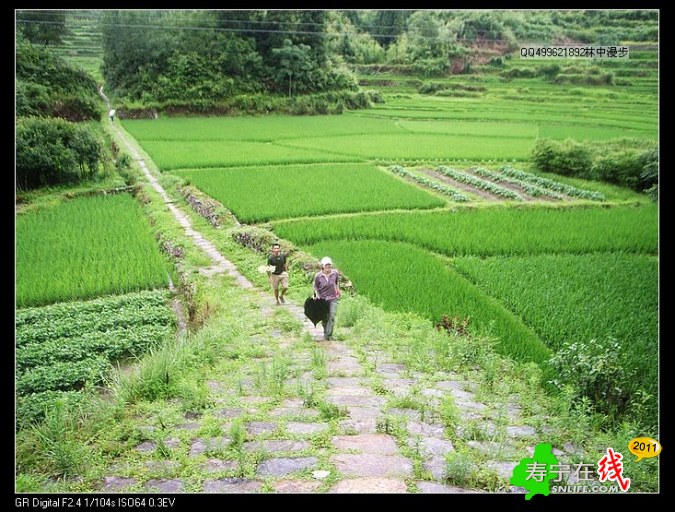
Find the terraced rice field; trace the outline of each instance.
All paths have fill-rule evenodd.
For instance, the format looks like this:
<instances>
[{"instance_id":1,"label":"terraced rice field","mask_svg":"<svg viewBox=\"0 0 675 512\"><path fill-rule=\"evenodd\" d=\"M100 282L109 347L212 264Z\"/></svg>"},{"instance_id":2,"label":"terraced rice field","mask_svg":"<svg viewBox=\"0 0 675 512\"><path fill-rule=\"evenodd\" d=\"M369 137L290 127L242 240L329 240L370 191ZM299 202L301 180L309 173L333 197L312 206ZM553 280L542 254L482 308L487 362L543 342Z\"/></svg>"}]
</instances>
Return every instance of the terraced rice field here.
<instances>
[{"instance_id":1,"label":"terraced rice field","mask_svg":"<svg viewBox=\"0 0 675 512\"><path fill-rule=\"evenodd\" d=\"M509 78L502 71L541 64L512 61L495 73L449 77L445 85L459 87L434 95L417 93L414 82L397 77L399 85L386 92L384 104L338 116L285 117L167 118L121 122L163 172L173 173L221 203L243 223L266 223L278 236L317 257L331 253L337 266L353 280L357 290L388 309L413 311L435 323L444 313L470 319L471 328L494 336L502 353L545 365L551 354L569 342L616 338L624 350L626 370L645 377L635 379L636 386L657 394L653 368L656 349L658 210L640 194L606 184L533 172L529 164L531 150L539 138L603 141L621 136L649 139L656 138L658 106L653 60L640 54L633 63L612 64L619 86L592 86L562 81L555 84L537 78ZM644 358L630 358L630 347L639 346ZM578 73L593 73L593 67L576 63ZM608 275L616 277L614 285L607 285Z\"/></svg>"}]
</instances>

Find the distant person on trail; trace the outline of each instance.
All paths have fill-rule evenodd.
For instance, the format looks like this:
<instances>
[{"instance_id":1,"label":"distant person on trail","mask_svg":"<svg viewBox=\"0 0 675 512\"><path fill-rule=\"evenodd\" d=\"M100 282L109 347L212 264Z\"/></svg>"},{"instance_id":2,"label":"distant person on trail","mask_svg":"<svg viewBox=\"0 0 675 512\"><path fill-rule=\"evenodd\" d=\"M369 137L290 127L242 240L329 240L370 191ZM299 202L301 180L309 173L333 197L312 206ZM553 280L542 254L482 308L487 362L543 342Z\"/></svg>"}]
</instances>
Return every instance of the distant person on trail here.
<instances>
[{"instance_id":1,"label":"distant person on trail","mask_svg":"<svg viewBox=\"0 0 675 512\"><path fill-rule=\"evenodd\" d=\"M111 109L109 112L109 116L112 123L114 121L114 117L116 112L115 109Z\"/></svg>"},{"instance_id":2,"label":"distant person on trail","mask_svg":"<svg viewBox=\"0 0 675 512\"><path fill-rule=\"evenodd\" d=\"M289 288L288 274L287 255L282 253L280 249L280 244L274 243L272 246L272 252L268 258L268 265L275 268L267 273L273 289L276 302L277 305L285 303L284 295ZM281 292L279 289L281 284Z\"/></svg>"},{"instance_id":3,"label":"distant person on trail","mask_svg":"<svg viewBox=\"0 0 675 512\"><path fill-rule=\"evenodd\" d=\"M329 305L328 317L326 321L322 321L324 332L324 340L329 341L332 339L333 332L336 316L338 301L341 293L339 287L339 272L332 267L332 261L330 257L324 257L321 261L321 270L315 275L313 287L315 297L327 301Z\"/></svg>"}]
</instances>

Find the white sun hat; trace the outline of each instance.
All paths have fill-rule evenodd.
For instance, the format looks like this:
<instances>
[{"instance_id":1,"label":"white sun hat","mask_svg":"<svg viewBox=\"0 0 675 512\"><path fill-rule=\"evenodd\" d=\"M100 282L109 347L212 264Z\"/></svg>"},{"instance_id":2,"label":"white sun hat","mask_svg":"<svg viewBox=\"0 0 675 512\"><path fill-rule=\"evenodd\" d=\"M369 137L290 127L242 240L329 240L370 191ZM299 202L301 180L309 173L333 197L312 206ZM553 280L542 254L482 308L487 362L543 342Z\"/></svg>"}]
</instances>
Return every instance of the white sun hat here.
<instances>
[{"instance_id":1,"label":"white sun hat","mask_svg":"<svg viewBox=\"0 0 675 512\"><path fill-rule=\"evenodd\" d=\"M331 264L332 266L332 261L330 257L325 257L321 259L321 266L323 266L327 264Z\"/></svg>"}]
</instances>

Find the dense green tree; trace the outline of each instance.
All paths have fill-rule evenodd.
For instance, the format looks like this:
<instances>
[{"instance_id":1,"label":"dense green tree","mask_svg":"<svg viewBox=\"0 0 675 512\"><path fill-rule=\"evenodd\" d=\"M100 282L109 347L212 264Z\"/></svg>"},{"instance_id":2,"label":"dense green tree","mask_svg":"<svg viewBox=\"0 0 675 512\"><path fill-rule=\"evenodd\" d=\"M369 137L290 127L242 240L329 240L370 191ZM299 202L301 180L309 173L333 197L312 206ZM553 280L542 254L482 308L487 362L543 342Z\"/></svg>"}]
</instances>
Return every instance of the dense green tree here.
<instances>
[{"instance_id":1,"label":"dense green tree","mask_svg":"<svg viewBox=\"0 0 675 512\"><path fill-rule=\"evenodd\" d=\"M261 28L260 24L264 17L264 11L257 10L218 10L205 13L205 20L212 16L215 22L215 27L232 33L242 37L251 37L256 38Z\"/></svg>"},{"instance_id":2,"label":"dense green tree","mask_svg":"<svg viewBox=\"0 0 675 512\"><path fill-rule=\"evenodd\" d=\"M369 33L360 31L347 15L345 11L330 11L328 15L326 28L328 45L328 54L345 62L353 64L366 64L384 62L385 56L385 51Z\"/></svg>"},{"instance_id":3,"label":"dense green tree","mask_svg":"<svg viewBox=\"0 0 675 512\"><path fill-rule=\"evenodd\" d=\"M99 170L104 158L103 142L95 130L85 125L81 125L58 119L30 118L18 119L16 130L16 180L18 189L28 189L51 185L76 182L84 178L93 177Z\"/></svg>"},{"instance_id":4,"label":"dense green tree","mask_svg":"<svg viewBox=\"0 0 675 512\"><path fill-rule=\"evenodd\" d=\"M529 12L517 11L506 11L501 16L501 21L504 27L505 35L514 42L528 42L551 43L562 36L562 29L553 22L557 12L533 11Z\"/></svg>"},{"instance_id":5,"label":"dense green tree","mask_svg":"<svg viewBox=\"0 0 675 512\"><path fill-rule=\"evenodd\" d=\"M21 34L17 34L16 49L16 116L60 117L74 121L98 119L101 113L101 103L96 90L96 83L86 72L72 66L54 53L51 48L30 43Z\"/></svg>"},{"instance_id":6,"label":"dense green tree","mask_svg":"<svg viewBox=\"0 0 675 512\"><path fill-rule=\"evenodd\" d=\"M261 22L256 36L257 48L266 64L275 61L274 49L283 48L285 40L289 40L292 44L297 45L303 44L309 46L313 59L318 67L325 65L326 57L325 23L326 19L326 11L308 11L270 10L265 13Z\"/></svg>"},{"instance_id":7,"label":"dense green tree","mask_svg":"<svg viewBox=\"0 0 675 512\"><path fill-rule=\"evenodd\" d=\"M278 64L276 67L281 82L285 76L288 81L288 94L291 98L293 87L293 78L295 77L296 83L304 84L303 82L311 72L313 68L312 62L310 56L310 47L303 44L294 44L288 39L284 41L282 48L272 50L273 54L278 60Z\"/></svg>"},{"instance_id":8,"label":"dense green tree","mask_svg":"<svg viewBox=\"0 0 675 512\"><path fill-rule=\"evenodd\" d=\"M496 13L492 13L488 11L468 12L462 14L464 20L463 29L458 35L460 39L469 40L474 40L478 39L489 40L502 39L504 31L504 26L501 21L501 16Z\"/></svg>"},{"instance_id":9,"label":"dense green tree","mask_svg":"<svg viewBox=\"0 0 675 512\"><path fill-rule=\"evenodd\" d=\"M262 74L262 62L254 47L255 43L252 39L238 37L235 33L226 31L194 30L185 30L178 33L174 52L168 56L166 69L157 75L156 79L145 92L160 101L169 101L174 100L187 103L210 103L230 97L239 92L258 92L262 89L258 80Z\"/></svg>"},{"instance_id":10,"label":"dense green tree","mask_svg":"<svg viewBox=\"0 0 675 512\"><path fill-rule=\"evenodd\" d=\"M159 76L169 68L168 60L177 47L177 31L171 29L171 14L163 11L106 11L103 17L103 73L107 86L120 95L128 95L133 98L140 98L144 90L150 89Z\"/></svg>"},{"instance_id":11,"label":"dense green tree","mask_svg":"<svg viewBox=\"0 0 675 512\"><path fill-rule=\"evenodd\" d=\"M394 43L396 38L406 31L408 19L414 11L388 10L380 10L376 12L371 30L374 38L386 49L390 45Z\"/></svg>"},{"instance_id":12,"label":"dense green tree","mask_svg":"<svg viewBox=\"0 0 675 512\"><path fill-rule=\"evenodd\" d=\"M60 43L64 36L68 34L66 22L66 11L62 10L18 10L16 13L16 21L17 27L29 41L38 44L42 44L46 46Z\"/></svg>"},{"instance_id":13,"label":"dense green tree","mask_svg":"<svg viewBox=\"0 0 675 512\"><path fill-rule=\"evenodd\" d=\"M412 62L418 59L440 58L443 59L447 58L448 51L453 39L453 35L448 33L445 29L443 22L439 19L433 11L417 11L410 16L408 21L409 57Z\"/></svg>"},{"instance_id":14,"label":"dense green tree","mask_svg":"<svg viewBox=\"0 0 675 512\"><path fill-rule=\"evenodd\" d=\"M326 32L327 11L271 10L267 11L108 11L103 21L104 75L108 88L119 96L134 100L191 103L207 103L222 100L238 94L260 92L309 93L338 88L344 81L344 74L334 72L334 63L329 60Z\"/></svg>"},{"instance_id":15,"label":"dense green tree","mask_svg":"<svg viewBox=\"0 0 675 512\"><path fill-rule=\"evenodd\" d=\"M334 11L339 13L347 19L354 26L358 28L362 28L363 22L362 15L363 11L355 10L343 10L341 11Z\"/></svg>"}]
</instances>

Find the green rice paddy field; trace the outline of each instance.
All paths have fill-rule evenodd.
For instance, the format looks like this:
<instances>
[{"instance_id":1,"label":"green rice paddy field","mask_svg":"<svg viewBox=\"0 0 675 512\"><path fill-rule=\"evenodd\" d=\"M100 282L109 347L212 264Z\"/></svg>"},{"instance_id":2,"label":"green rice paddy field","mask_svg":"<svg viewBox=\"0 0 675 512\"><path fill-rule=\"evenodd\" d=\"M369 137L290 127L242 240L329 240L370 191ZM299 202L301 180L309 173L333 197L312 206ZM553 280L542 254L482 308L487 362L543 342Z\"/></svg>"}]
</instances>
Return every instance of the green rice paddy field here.
<instances>
[{"instance_id":1,"label":"green rice paddy field","mask_svg":"<svg viewBox=\"0 0 675 512\"><path fill-rule=\"evenodd\" d=\"M445 184L471 199L463 204L419 181L391 172L390 166L405 166L417 174L446 165L468 175L476 165L496 173L505 165L530 172L530 152L539 138L599 141L620 137L656 140L658 111L656 70L646 58L614 66L630 84L597 86L544 82L542 78L505 79L497 74L450 77L446 83L482 86L469 94L423 95L403 79L384 91L385 102L370 109L331 116L195 117L121 121L124 128L135 138L163 172L174 173L220 202L244 223L266 223L277 235L318 258L328 254L355 285L357 291L388 309L412 311L436 323L443 314L471 319L470 328L494 336L499 351L517 359L542 363L565 344L608 338L617 339L635 387L657 397L658 317L658 208L642 194L600 183L548 175L550 180L603 194L604 200L593 201L571 197L494 198L467 185ZM36 305L109 293L165 286L167 275L153 242L135 212L131 197L97 199L128 213L109 213L99 222L93 200L72 201L72 206L60 206L58 214L35 212L17 219L17 306ZM76 237L86 240L82 254L54 251L50 256L33 254L45 239L66 245ZM120 235L113 240L102 240L100 234L120 223ZM509 67L537 65L513 60ZM125 245L130 253L111 249ZM76 271L68 270L74 260L78 262ZM96 222L110 223L103 231ZM631 69L645 71L633 77ZM125 243L123 236L137 237Z\"/></svg>"},{"instance_id":2,"label":"green rice paddy field","mask_svg":"<svg viewBox=\"0 0 675 512\"><path fill-rule=\"evenodd\" d=\"M138 203L128 193L77 198L59 204L18 215L16 223L17 240L16 249L16 307L36 306L77 299L89 299L102 295L127 293L147 289L167 287L170 273L168 262L162 255Z\"/></svg>"},{"instance_id":3,"label":"green rice paddy field","mask_svg":"<svg viewBox=\"0 0 675 512\"><path fill-rule=\"evenodd\" d=\"M383 105L338 116L286 117L178 118L123 122L163 171L174 172L222 203L245 223L270 222L274 232L317 257L331 255L339 268L352 279L358 291L388 309L413 311L435 322L444 314L470 318L472 328L495 336L500 351L518 359L544 362L563 344L611 337L619 340L632 373L640 376L634 386L657 394L658 320L658 209L642 195L607 185L550 175L551 179L605 196L603 201L536 199L524 205L512 200L491 200L444 183L471 199L462 204L426 185L440 178L419 180L420 170L447 165L466 174L476 165L495 171L505 164L528 172L530 153L538 138L601 141L621 137L656 139L658 102L653 68L640 61L641 79L630 86L592 86L545 83L541 78L505 80L493 74L450 78L446 82L481 86L479 92L464 96L422 95L400 77L394 77ZM389 165L408 166L418 181L386 171ZM613 66L630 77L630 62ZM537 65L513 60L509 67Z\"/></svg>"},{"instance_id":4,"label":"green rice paddy field","mask_svg":"<svg viewBox=\"0 0 675 512\"><path fill-rule=\"evenodd\" d=\"M485 327L503 341L502 350L519 358L541 360L567 340L612 335L639 342L652 366L656 358L657 266L658 243L657 210L644 196L625 190L609 190L607 185L553 176L555 180L605 194L606 200L591 206L588 201L538 201L519 207L512 201L484 201L466 208L434 190L386 171L387 164L435 167L447 164L464 172L477 162L493 170L504 163L527 170L530 152L538 138L604 140L618 137L655 138L657 110L655 83L637 88L547 84L538 78L505 80L489 75L465 78L483 87L476 97L448 97L417 94L412 87L396 87L384 104L339 116L288 117L180 118L124 122L124 127L137 139L162 170L174 172L224 204L244 223L271 222L276 233L318 257L331 253L339 267L354 280L358 290L388 308L412 310L435 321L444 313L472 317L475 328ZM616 285L601 284L592 276L602 276ZM598 285L606 296L598 307Z\"/></svg>"}]
</instances>

